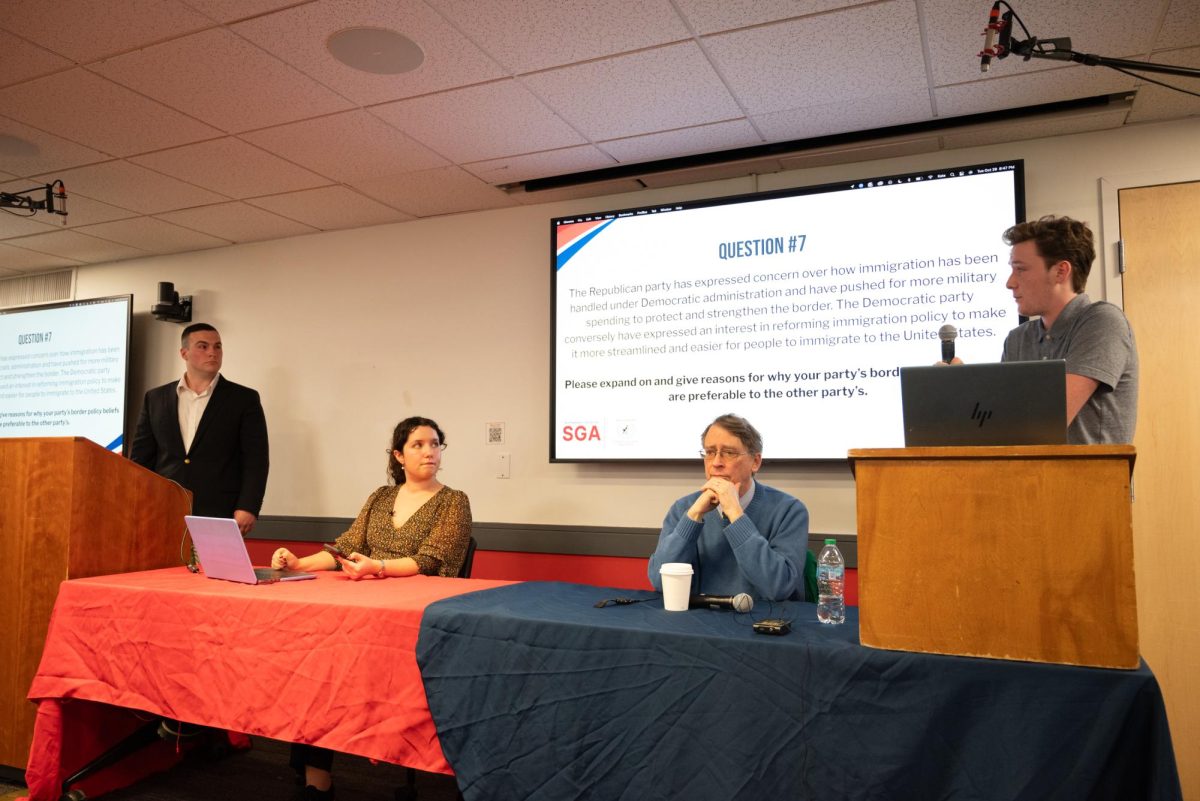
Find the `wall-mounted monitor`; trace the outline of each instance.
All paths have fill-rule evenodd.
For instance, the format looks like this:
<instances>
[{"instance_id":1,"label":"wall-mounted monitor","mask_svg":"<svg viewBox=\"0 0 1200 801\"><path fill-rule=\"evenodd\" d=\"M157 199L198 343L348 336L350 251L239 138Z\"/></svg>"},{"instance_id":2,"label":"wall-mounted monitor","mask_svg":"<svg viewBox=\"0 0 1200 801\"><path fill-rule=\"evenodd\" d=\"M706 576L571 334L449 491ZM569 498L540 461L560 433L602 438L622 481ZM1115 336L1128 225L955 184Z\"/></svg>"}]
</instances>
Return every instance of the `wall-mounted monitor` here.
<instances>
[{"instance_id":1,"label":"wall-mounted monitor","mask_svg":"<svg viewBox=\"0 0 1200 801\"><path fill-rule=\"evenodd\" d=\"M859 179L782 191L560 217L551 220L552 366L550 459L554 461L664 460L697 459L701 428L722 412L747 417L764 435L766 458L789 460L844 460L849 448L903 445L898 374L900 366L933 363L940 358L939 330L945 323L957 327L957 354L967 361L999 361L1004 335L1019 322L1015 302L1005 286L1009 271L1002 231L1025 217L1022 160Z\"/></svg>"},{"instance_id":2,"label":"wall-mounted monitor","mask_svg":"<svg viewBox=\"0 0 1200 801\"><path fill-rule=\"evenodd\" d=\"M102 298L4 310L0 310L0 437L44 437L83 436L112 451L122 452L126 425L132 295L122 295Z\"/></svg>"}]
</instances>

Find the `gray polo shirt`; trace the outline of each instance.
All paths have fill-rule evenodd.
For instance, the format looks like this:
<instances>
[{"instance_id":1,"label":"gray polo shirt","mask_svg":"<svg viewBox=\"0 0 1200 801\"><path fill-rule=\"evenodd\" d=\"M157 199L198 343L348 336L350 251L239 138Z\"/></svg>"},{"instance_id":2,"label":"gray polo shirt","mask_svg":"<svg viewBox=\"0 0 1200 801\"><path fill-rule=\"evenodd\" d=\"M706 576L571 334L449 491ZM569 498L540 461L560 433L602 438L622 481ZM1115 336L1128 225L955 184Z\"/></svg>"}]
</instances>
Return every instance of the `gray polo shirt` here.
<instances>
[{"instance_id":1,"label":"gray polo shirt","mask_svg":"<svg viewBox=\"0 0 1200 801\"><path fill-rule=\"evenodd\" d=\"M1002 361L1065 359L1067 372L1095 379L1099 385L1068 428L1068 443L1077 444L1132 443L1135 429L1137 408L1138 357L1131 327L1120 308L1106 302L1091 302L1086 294L1079 294L1066 305L1048 333L1039 319L1033 319L1012 330L1005 339Z\"/></svg>"}]
</instances>

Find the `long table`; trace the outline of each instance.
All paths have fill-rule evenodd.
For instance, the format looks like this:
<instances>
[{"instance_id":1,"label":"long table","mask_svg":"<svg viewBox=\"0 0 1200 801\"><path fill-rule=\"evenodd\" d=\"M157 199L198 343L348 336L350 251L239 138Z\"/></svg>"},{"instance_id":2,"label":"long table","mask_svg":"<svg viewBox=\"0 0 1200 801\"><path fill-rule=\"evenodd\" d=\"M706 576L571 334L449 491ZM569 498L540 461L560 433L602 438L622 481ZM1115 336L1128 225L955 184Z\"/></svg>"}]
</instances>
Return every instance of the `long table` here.
<instances>
[{"instance_id":1,"label":"long table","mask_svg":"<svg viewBox=\"0 0 1200 801\"><path fill-rule=\"evenodd\" d=\"M57 799L60 782L102 749L96 734L104 710L122 708L342 751L437 772L455 772L466 799L678 799L705 801L823 798L1179 799L1181 794L1161 693L1149 667L1121 671L883 651L859 646L855 609L840 628L816 624L811 603L762 604L747 616L710 609L668 614L653 594L569 584L430 578L353 582L336 573L321 573L315 581L254 587L214 581L176 568L64 582L60 590L40 667L29 695L40 704L27 777L33 801ZM791 618L793 629L783 638L754 634L750 622L764 616ZM596 608L595 601L620 596L641 602Z\"/></svg>"},{"instance_id":2,"label":"long table","mask_svg":"<svg viewBox=\"0 0 1200 801\"><path fill-rule=\"evenodd\" d=\"M428 603L461 593L503 586L510 582L417 576L401 580L353 582L338 572L319 572L315 580L250 586L208 579L179 568L65 581L59 590L42 659L28 696L40 704L26 776L32 801L58 799L62 782L110 744L95 731L104 713L99 704L288 741L303 742L430 771L449 773L428 709L414 654L422 614Z\"/></svg>"},{"instance_id":3,"label":"long table","mask_svg":"<svg viewBox=\"0 0 1200 801\"><path fill-rule=\"evenodd\" d=\"M432 603L424 617L417 655L439 739L467 801L609 799L716 801L778 799L1150 799L1176 801L1181 793L1162 697L1156 680L1144 663L1136 670L1113 670L887 651L859 646L856 609L850 607L844 626L819 625L812 603L762 604L747 616L710 609L668 614L657 597L642 593L554 583L524 583ZM791 618L792 633L781 637L752 633L751 620L767 616ZM596 608L595 601L618 596L645 598L645 602Z\"/></svg>"}]
</instances>

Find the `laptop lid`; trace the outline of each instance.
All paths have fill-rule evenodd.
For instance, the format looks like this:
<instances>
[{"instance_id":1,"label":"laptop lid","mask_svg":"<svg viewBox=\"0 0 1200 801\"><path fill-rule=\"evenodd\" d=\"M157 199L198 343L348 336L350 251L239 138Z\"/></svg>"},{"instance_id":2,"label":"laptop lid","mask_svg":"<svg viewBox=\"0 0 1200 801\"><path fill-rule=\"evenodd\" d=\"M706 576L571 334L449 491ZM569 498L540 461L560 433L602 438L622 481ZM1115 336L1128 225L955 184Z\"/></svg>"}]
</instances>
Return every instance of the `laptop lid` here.
<instances>
[{"instance_id":1,"label":"laptop lid","mask_svg":"<svg viewBox=\"0 0 1200 801\"><path fill-rule=\"evenodd\" d=\"M195 516L184 516L205 577L251 584L279 581L315 578L315 574L253 567L237 522L230 518L215 518Z\"/></svg>"},{"instance_id":2,"label":"laptop lid","mask_svg":"<svg viewBox=\"0 0 1200 801\"><path fill-rule=\"evenodd\" d=\"M900 373L905 446L945 446L1066 444L1067 436L1064 359L970 364L966 365L902 367Z\"/></svg>"}]
</instances>

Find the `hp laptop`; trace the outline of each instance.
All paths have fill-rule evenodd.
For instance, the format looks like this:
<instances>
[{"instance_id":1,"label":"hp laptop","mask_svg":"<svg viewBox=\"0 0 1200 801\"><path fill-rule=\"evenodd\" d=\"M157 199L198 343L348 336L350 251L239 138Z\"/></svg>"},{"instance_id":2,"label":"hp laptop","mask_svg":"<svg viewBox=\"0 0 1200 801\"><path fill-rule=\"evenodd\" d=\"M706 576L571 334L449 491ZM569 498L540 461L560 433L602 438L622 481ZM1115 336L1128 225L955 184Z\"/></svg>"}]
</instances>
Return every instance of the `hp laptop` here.
<instances>
[{"instance_id":1,"label":"hp laptop","mask_svg":"<svg viewBox=\"0 0 1200 801\"><path fill-rule=\"evenodd\" d=\"M1042 445L1066 444L1065 360L1045 360L944 366L902 367L900 372L905 446Z\"/></svg>"},{"instance_id":2,"label":"hp laptop","mask_svg":"<svg viewBox=\"0 0 1200 801\"><path fill-rule=\"evenodd\" d=\"M205 575L211 579L220 579L249 584L258 584L317 578L313 573L253 567L237 522L229 518L216 518L193 516L185 516L186 523Z\"/></svg>"}]
</instances>

